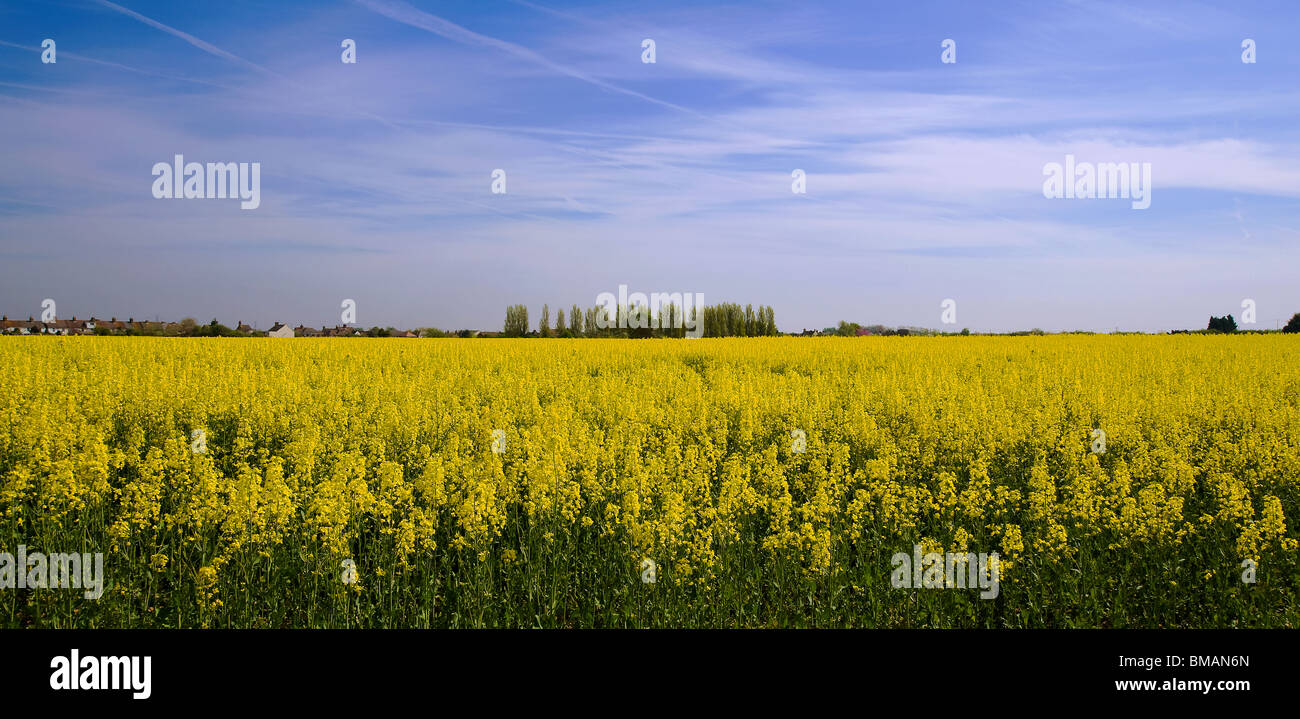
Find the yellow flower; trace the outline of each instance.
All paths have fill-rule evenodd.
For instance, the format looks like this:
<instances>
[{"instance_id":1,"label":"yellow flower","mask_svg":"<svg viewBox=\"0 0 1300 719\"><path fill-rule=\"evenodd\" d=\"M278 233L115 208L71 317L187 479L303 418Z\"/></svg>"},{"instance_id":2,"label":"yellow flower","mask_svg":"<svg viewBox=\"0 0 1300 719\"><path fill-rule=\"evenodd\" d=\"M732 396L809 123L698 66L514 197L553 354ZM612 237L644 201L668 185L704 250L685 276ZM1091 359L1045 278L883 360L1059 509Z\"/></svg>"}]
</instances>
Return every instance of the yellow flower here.
<instances>
[{"instance_id":1,"label":"yellow flower","mask_svg":"<svg viewBox=\"0 0 1300 719\"><path fill-rule=\"evenodd\" d=\"M1269 564L1269 581L1293 571L1300 538L1283 511L1300 501L1294 387L1300 387L1293 336L1237 336L702 339L695 341L535 340L391 342L349 339L221 342L159 338L67 338L66 343L0 339L0 518L19 541L92 547L160 573L197 568L198 616L163 582L120 583L105 599L118 605L67 622L61 607L38 592L21 617L58 625L105 621L139 605L192 624L327 623L494 621L515 615L501 603L536 594L516 567L533 553L563 576L586 577L627 558L654 557L662 577L691 588L670 599L681 607L634 607L601 592L601 617L698 617L754 625L818 623L843 607L846 622L901 624L915 619L875 597L883 578L869 558L884 548L999 554L1002 577L1048 583L1104 594L1135 573L1160 607L1220 601L1215 587L1178 585L1163 568L1184 567L1243 592L1223 557ZM1028 612L1017 592L999 598L1000 614L936 602L926 615L938 626L1047 621L1085 625L1109 621L1087 608ZM393 571L391 601L332 605L364 594L359 583L337 592L340 560ZM1242 625L1300 623L1289 604L1276 618L1241 602L1215 605L1225 622ZM736 596L748 611L700 613L717 596ZM852 600L880 610L868 620L833 594L849 586ZM283 615L263 616L257 592L283 599ZM1122 574L1078 573L1103 558ZM236 583L228 606L217 596L227 577ZM489 442L500 429L509 451L497 455ZM205 451L196 451L190 431L206 428ZM1097 428L1107 435L1104 454L1091 443ZM588 604L564 616L593 617Z\"/></svg>"}]
</instances>

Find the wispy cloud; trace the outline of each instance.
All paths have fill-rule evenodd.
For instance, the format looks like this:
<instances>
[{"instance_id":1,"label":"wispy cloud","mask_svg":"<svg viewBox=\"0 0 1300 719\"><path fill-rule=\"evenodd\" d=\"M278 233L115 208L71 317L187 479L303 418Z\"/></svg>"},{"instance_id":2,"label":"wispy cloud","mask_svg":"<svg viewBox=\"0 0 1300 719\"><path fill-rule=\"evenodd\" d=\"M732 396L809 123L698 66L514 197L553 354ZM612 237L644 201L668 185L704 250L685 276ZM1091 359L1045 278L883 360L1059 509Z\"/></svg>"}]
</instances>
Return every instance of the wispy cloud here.
<instances>
[{"instance_id":1,"label":"wispy cloud","mask_svg":"<svg viewBox=\"0 0 1300 719\"><path fill-rule=\"evenodd\" d=\"M229 60L244 67L272 76L279 77L276 73L262 66L245 59L187 33L167 25L122 6L106 0L93 0L99 4L183 40L191 45L212 55Z\"/></svg>"},{"instance_id":2,"label":"wispy cloud","mask_svg":"<svg viewBox=\"0 0 1300 719\"><path fill-rule=\"evenodd\" d=\"M677 104L658 99L637 91L616 85L552 60L524 46L474 32L442 18L420 10L400 0L354 0L360 5L396 21L424 30L459 43L489 47L569 77L577 79L605 90L622 94L677 111L690 114L700 114L695 111Z\"/></svg>"},{"instance_id":3,"label":"wispy cloud","mask_svg":"<svg viewBox=\"0 0 1300 719\"><path fill-rule=\"evenodd\" d=\"M960 2L938 3L945 28L904 6L847 2L718 7L680 2L556 6L524 0L503 6L457 5L436 15L399 0L288 4L277 12L133 3L134 9L100 0L132 37L123 43L84 5L16 9L0 43L0 126L5 127L0 184L0 251L6 256L0 302L13 313L55 294L88 313L175 312L321 324L344 297L365 297L377 324L492 327L505 303L584 304L617 283L703 291L711 299L774 304L782 327L825 326L841 318L932 326L939 298L958 297L971 328L1152 327L1205 320L1199 306L1184 321L1171 297L1192 295L1233 309L1244 295L1268 308L1300 303L1287 269L1300 259L1293 218L1300 207L1300 99L1291 88L1296 62L1276 50L1300 20L1255 2L1225 10L1163 2L1141 8L1023 3L998 22ZM229 203L154 200L149 168L178 152L195 161L260 161L264 204L253 213ZM1083 160L1152 163L1152 209L1134 213L1124 201L1062 202L1042 197L1042 166L1069 153ZM1235 40L1206 31L1209 22L1259 27L1260 64L1240 64ZM32 41L49 27L59 27L60 64L44 66ZM939 35L958 38L959 64L939 63ZM342 37L357 39L360 61L346 66L337 55ZM658 64L639 62L642 37L659 41ZM509 193L491 194L492 170L508 172ZM795 167L807 171L807 195L790 192Z\"/></svg>"}]
</instances>

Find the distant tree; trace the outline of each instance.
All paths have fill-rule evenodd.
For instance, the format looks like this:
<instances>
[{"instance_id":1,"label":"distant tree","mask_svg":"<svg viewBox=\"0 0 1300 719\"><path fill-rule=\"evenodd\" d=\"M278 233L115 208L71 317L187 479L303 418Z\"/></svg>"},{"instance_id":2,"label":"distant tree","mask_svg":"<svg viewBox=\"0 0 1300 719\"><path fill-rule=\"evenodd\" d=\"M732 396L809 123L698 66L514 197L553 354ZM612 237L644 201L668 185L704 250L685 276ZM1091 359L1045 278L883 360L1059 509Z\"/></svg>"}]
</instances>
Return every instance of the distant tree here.
<instances>
[{"instance_id":1,"label":"distant tree","mask_svg":"<svg viewBox=\"0 0 1300 719\"><path fill-rule=\"evenodd\" d=\"M569 327L571 334L575 337L580 336L582 332L582 313L577 303L571 306L569 319L570 327Z\"/></svg>"},{"instance_id":2,"label":"distant tree","mask_svg":"<svg viewBox=\"0 0 1300 719\"><path fill-rule=\"evenodd\" d=\"M548 337L550 334L550 319L549 306L544 304L539 322L538 329L539 335L543 337Z\"/></svg>"},{"instance_id":3,"label":"distant tree","mask_svg":"<svg viewBox=\"0 0 1300 719\"><path fill-rule=\"evenodd\" d=\"M1224 317L1217 317L1211 316L1207 328L1210 331L1214 331L1226 333L1232 333L1237 331L1237 325L1235 320L1231 314Z\"/></svg>"},{"instance_id":4,"label":"distant tree","mask_svg":"<svg viewBox=\"0 0 1300 719\"><path fill-rule=\"evenodd\" d=\"M770 306L765 306L760 309L761 315L761 319L762 331L759 333L766 336L777 336L779 332L776 325L774 317L774 309Z\"/></svg>"},{"instance_id":5,"label":"distant tree","mask_svg":"<svg viewBox=\"0 0 1300 719\"><path fill-rule=\"evenodd\" d=\"M214 318L208 325L195 329L188 333L190 336L205 337L225 337L240 336L239 332L221 324ZM186 334L183 329L181 334Z\"/></svg>"},{"instance_id":6,"label":"distant tree","mask_svg":"<svg viewBox=\"0 0 1300 719\"><path fill-rule=\"evenodd\" d=\"M518 305L512 305L507 308L506 317L502 335L509 337L523 337L529 332L528 314L526 306L520 304Z\"/></svg>"},{"instance_id":7,"label":"distant tree","mask_svg":"<svg viewBox=\"0 0 1300 719\"><path fill-rule=\"evenodd\" d=\"M1290 319L1284 327L1282 331L1288 333L1300 333L1300 313L1295 313Z\"/></svg>"},{"instance_id":8,"label":"distant tree","mask_svg":"<svg viewBox=\"0 0 1300 719\"><path fill-rule=\"evenodd\" d=\"M562 307L557 309L557 316L555 329L557 336L567 336L568 330L565 319L565 311Z\"/></svg>"},{"instance_id":9,"label":"distant tree","mask_svg":"<svg viewBox=\"0 0 1300 719\"><path fill-rule=\"evenodd\" d=\"M179 334L188 336L189 335L193 335L197 327L197 323L195 319L190 317L187 317L181 320L180 325ZM214 317L213 324L217 323Z\"/></svg>"},{"instance_id":10,"label":"distant tree","mask_svg":"<svg viewBox=\"0 0 1300 719\"><path fill-rule=\"evenodd\" d=\"M684 331L678 328L684 325L684 316L681 309L674 303L669 303L661 312L660 335L667 337L679 337Z\"/></svg>"},{"instance_id":11,"label":"distant tree","mask_svg":"<svg viewBox=\"0 0 1300 719\"><path fill-rule=\"evenodd\" d=\"M835 333L837 336L848 337L856 336L858 331L861 327L857 322L851 322L840 321Z\"/></svg>"},{"instance_id":12,"label":"distant tree","mask_svg":"<svg viewBox=\"0 0 1300 719\"><path fill-rule=\"evenodd\" d=\"M723 304L706 306L703 311L704 335L710 337L747 336L749 327L753 325L753 314L751 305L749 312L749 320L747 323L746 310L736 303L721 303Z\"/></svg>"}]
</instances>

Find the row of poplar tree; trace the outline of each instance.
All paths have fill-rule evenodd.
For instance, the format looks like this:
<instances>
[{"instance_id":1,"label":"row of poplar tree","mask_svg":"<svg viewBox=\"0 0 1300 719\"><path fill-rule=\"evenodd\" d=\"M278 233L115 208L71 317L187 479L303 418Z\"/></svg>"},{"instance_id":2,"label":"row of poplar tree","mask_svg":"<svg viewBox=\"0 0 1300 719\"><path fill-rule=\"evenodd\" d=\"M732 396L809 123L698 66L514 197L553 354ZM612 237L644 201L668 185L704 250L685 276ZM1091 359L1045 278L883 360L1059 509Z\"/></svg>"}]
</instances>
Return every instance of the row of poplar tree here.
<instances>
[{"instance_id":1,"label":"row of poplar tree","mask_svg":"<svg viewBox=\"0 0 1300 719\"><path fill-rule=\"evenodd\" d=\"M510 337L538 336L543 337L681 337L699 334L686 328L695 326L697 308L681 308L671 304L661 308L657 314L651 315L648 307L616 307L612 317L607 315L607 308L599 305L584 310L574 303L567 314L563 308L557 309L555 326L551 324L549 305L544 305L535 331L531 328L528 309L524 304L507 306L503 335ZM772 306L759 305L756 310L752 304L723 303L716 305L707 305L702 309L703 336L712 337L743 336L779 336ZM605 322L600 321L601 315L606 315Z\"/></svg>"}]
</instances>

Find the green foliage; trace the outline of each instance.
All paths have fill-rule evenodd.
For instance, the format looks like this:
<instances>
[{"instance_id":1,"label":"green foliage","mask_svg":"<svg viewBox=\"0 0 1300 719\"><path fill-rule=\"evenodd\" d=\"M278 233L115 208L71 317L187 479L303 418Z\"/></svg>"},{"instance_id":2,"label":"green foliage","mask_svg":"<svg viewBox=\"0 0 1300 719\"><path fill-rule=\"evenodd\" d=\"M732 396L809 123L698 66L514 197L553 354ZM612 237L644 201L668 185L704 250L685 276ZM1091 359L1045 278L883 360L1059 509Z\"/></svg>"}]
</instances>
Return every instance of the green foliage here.
<instances>
[{"instance_id":1,"label":"green foliage","mask_svg":"<svg viewBox=\"0 0 1300 719\"><path fill-rule=\"evenodd\" d=\"M549 321L549 307L544 305L538 328L538 336L648 338L679 338L687 336L689 327L695 326L695 322L703 322L703 336L714 337L739 336L776 336L780 334L775 321L774 309L769 306L740 305L733 303L705 306L701 312L694 307L686 308L671 302L658 307L623 306L613 308L611 317L604 319L608 309L601 304L585 310L574 304L568 314L568 329L564 327L565 312L561 309L557 316L559 321L552 332ZM503 335L510 337L528 336L527 309L522 305L511 305L507 310ZM642 326L642 318L648 323L648 327Z\"/></svg>"},{"instance_id":2,"label":"green foliage","mask_svg":"<svg viewBox=\"0 0 1300 719\"><path fill-rule=\"evenodd\" d=\"M195 328L187 333L189 336L202 337L242 337L247 335L236 330L221 324L214 318L208 325Z\"/></svg>"},{"instance_id":3,"label":"green foliage","mask_svg":"<svg viewBox=\"0 0 1300 719\"><path fill-rule=\"evenodd\" d=\"M508 337L521 337L527 334L529 330L528 310L526 306L521 304L512 305L507 308L503 330L503 334Z\"/></svg>"},{"instance_id":4,"label":"green foliage","mask_svg":"<svg viewBox=\"0 0 1300 719\"><path fill-rule=\"evenodd\" d=\"M1211 316L1207 328L1210 331L1229 333L1236 332L1238 328L1235 320L1231 314L1224 317L1217 317Z\"/></svg>"}]
</instances>

